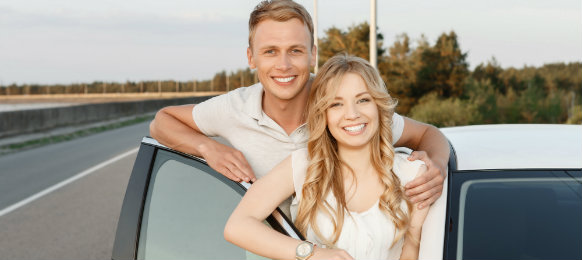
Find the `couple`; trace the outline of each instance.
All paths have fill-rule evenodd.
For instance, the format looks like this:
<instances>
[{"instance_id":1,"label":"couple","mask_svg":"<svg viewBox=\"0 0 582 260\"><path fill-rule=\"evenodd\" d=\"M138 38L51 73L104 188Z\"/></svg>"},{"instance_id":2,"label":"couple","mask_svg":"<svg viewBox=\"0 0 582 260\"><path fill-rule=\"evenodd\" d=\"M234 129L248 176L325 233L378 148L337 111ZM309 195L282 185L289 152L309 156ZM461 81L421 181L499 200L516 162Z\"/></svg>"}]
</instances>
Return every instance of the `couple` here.
<instances>
[{"instance_id":1,"label":"couple","mask_svg":"<svg viewBox=\"0 0 582 260\"><path fill-rule=\"evenodd\" d=\"M391 120L396 103L391 99L379 74L367 61L357 57L342 55L336 55L326 62L317 75L311 87L308 103L307 122L310 134L307 147L295 151L268 174L253 184L227 222L224 233L227 240L254 253L273 259L306 259L418 259L421 229L429 208L417 209L409 202L404 194L402 184L414 178L424 164L420 161L409 161L400 154L395 154L392 144ZM307 240L303 242L281 234L265 226L262 222L282 202L295 193L291 209L294 223Z\"/></svg>"},{"instance_id":2,"label":"couple","mask_svg":"<svg viewBox=\"0 0 582 260\"><path fill-rule=\"evenodd\" d=\"M261 2L251 14L249 21L249 46L247 50L247 57L251 69L256 69L260 83L244 88L240 88L197 105L189 105L169 107L160 110L150 126L150 134L163 144L181 152L202 156L212 168L235 181L253 181L264 176L280 162L293 152L305 147L309 136L306 121L306 107L313 79L310 75L310 69L315 63L316 48L313 36L313 24L310 16L303 6L288 0ZM442 191L445 169L449 153L448 143L442 134L434 127L406 118L394 113L391 118L392 143L396 146L403 146L416 150L407 160L419 159L424 161L427 169L405 186L405 193L411 203L419 203L419 208L424 208L436 200ZM222 144L207 136L220 136L230 142L233 147ZM289 217L290 199L289 199L280 207Z\"/></svg>"}]
</instances>

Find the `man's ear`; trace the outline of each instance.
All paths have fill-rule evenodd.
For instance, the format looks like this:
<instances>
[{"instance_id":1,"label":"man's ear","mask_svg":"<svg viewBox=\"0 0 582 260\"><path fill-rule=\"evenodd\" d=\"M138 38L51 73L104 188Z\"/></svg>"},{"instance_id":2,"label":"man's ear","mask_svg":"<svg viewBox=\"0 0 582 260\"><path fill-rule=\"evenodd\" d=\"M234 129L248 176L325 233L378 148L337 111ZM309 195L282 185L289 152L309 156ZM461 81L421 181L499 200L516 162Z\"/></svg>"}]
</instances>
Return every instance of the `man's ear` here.
<instances>
[{"instance_id":1,"label":"man's ear","mask_svg":"<svg viewBox=\"0 0 582 260\"><path fill-rule=\"evenodd\" d=\"M317 46L314 44L311 51L312 56L310 64L311 67L315 67L316 63L317 51Z\"/></svg>"},{"instance_id":2,"label":"man's ear","mask_svg":"<svg viewBox=\"0 0 582 260\"><path fill-rule=\"evenodd\" d=\"M252 69L256 69L256 66L254 61L253 54L251 48L252 47L248 47L247 50L247 54L248 64L251 70Z\"/></svg>"}]
</instances>

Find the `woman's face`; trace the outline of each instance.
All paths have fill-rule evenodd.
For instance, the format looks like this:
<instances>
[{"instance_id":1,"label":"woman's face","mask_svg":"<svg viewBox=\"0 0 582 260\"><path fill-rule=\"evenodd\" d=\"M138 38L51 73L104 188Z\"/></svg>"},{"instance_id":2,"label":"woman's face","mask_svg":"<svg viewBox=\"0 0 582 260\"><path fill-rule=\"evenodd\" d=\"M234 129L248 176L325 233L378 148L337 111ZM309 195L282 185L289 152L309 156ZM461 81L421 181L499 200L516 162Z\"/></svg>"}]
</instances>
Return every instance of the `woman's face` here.
<instances>
[{"instance_id":1,"label":"woman's face","mask_svg":"<svg viewBox=\"0 0 582 260\"><path fill-rule=\"evenodd\" d=\"M327 122L327 126L329 130L338 143L338 148L345 149L358 149L367 147L374 134L377 132L379 121L378 107L369 92L365 82L358 74L348 73L343 77L330 107L326 110Z\"/></svg>"}]
</instances>

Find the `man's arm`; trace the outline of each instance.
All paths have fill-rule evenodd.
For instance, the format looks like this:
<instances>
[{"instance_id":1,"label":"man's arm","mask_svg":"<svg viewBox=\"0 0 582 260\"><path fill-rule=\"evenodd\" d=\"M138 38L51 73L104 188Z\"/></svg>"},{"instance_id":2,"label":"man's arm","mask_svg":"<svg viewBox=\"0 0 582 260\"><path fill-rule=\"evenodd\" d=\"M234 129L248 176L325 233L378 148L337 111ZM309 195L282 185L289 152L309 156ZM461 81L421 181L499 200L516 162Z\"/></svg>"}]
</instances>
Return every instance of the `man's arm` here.
<instances>
[{"instance_id":1,"label":"man's arm","mask_svg":"<svg viewBox=\"0 0 582 260\"><path fill-rule=\"evenodd\" d=\"M428 168L426 172L417 177L405 186L407 196L409 196L412 203L420 202L419 209L431 205L441 195L446 174L446 168L449 157L449 146L446 138L436 127L426 124L404 117L404 127L402 135L395 146L406 147L415 150L408 159L411 160L420 160L424 161Z\"/></svg>"},{"instance_id":2,"label":"man's arm","mask_svg":"<svg viewBox=\"0 0 582 260\"><path fill-rule=\"evenodd\" d=\"M171 106L163 108L156 114L155 118L150 125L150 135L161 143L169 147L178 151L203 157L212 168L229 178L235 181L239 181L243 180L247 182L256 180L252 170L242 153L235 149L220 143L210 138L203 134L194 121L192 114L194 105L183 105L181 106Z\"/></svg>"}]
</instances>

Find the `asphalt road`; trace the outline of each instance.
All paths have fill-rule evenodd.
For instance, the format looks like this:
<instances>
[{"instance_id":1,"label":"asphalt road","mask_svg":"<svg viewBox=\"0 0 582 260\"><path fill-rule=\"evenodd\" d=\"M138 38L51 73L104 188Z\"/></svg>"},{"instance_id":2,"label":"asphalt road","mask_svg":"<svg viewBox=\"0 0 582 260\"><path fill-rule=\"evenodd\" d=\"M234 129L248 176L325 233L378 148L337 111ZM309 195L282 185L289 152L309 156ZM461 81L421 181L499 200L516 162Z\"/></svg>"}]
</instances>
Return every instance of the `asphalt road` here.
<instances>
[{"instance_id":1,"label":"asphalt road","mask_svg":"<svg viewBox=\"0 0 582 260\"><path fill-rule=\"evenodd\" d=\"M118 219L125 190L141 138L148 135L148 122L91 135L86 137L0 157L0 259L110 259ZM12 211L6 213L6 208L48 189L53 191ZM80 173L86 175L57 189L50 189Z\"/></svg>"}]
</instances>

